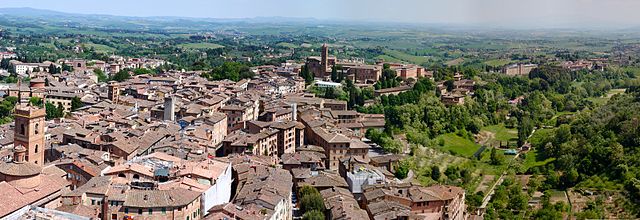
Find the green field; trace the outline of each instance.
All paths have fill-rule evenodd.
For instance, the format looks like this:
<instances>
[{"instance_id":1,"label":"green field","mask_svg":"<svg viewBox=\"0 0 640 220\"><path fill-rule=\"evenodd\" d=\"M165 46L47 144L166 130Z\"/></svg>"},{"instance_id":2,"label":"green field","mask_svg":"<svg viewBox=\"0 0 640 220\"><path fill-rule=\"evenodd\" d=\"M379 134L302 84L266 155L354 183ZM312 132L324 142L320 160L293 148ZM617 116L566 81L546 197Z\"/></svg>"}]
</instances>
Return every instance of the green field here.
<instances>
[{"instance_id":1,"label":"green field","mask_svg":"<svg viewBox=\"0 0 640 220\"><path fill-rule=\"evenodd\" d=\"M108 46L106 45L91 43L85 43L87 44L83 44L88 48L92 48L96 51L104 53L110 53L115 51L117 49Z\"/></svg>"},{"instance_id":2,"label":"green field","mask_svg":"<svg viewBox=\"0 0 640 220\"><path fill-rule=\"evenodd\" d=\"M441 149L447 152L451 152L458 155L469 158L481 147L472 141L464 138L452 133L448 133L450 134L446 134L438 136L437 139L444 139L444 145Z\"/></svg>"},{"instance_id":3,"label":"green field","mask_svg":"<svg viewBox=\"0 0 640 220\"><path fill-rule=\"evenodd\" d=\"M394 57L392 57L388 55L380 55L376 57L376 61L378 59L382 59L386 62L394 62L399 63L403 61Z\"/></svg>"},{"instance_id":4,"label":"green field","mask_svg":"<svg viewBox=\"0 0 640 220\"><path fill-rule=\"evenodd\" d=\"M487 65L495 67L499 67L504 66L511 63L513 61L510 59L492 59L494 60L490 60L483 62Z\"/></svg>"},{"instance_id":5,"label":"green field","mask_svg":"<svg viewBox=\"0 0 640 220\"><path fill-rule=\"evenodd\" d=\"M559 112L557 113L550 119L545 122L544 125L551 126L556 126L558 117L564 116L566 115L570 115L574 114L574 112L570 112L562 111L564 112Z\"/></svg>"},{"instance_id":6,"label":"green field","mask_svg":"<svg viewBox=\"0 0 640 220\"><path fill-rule=\"evenodd\" d=\"M184 49L214 49L223 48L224 46L218 44L212 43L185 43L183 44L179 44L178 46Z\"/></svg>"},{"instance_id":7,"label":"green field","mask_svg":"<svg viewBox=\"0 0 640 220\"><path fill-rule=\"evenodd\" d=\"M527 170L533 167L543 166L555 160L555 158L549 158L545 160L543 160L536 150L532 150L532 151L526 153L526 157L523 162L523 170Z\"/></svg>"},{"instance_id":8,"label":"green field","mask_svg":"<svg viewBox=\"0 0 640 220\"><path fill-rule=\"evenodd\" d=\"M598 105L602 105L606 103L612 96L617 94L621 94L625 92L625 89L612 89L605 95L601 97L591 97L587 99Z\"/></svg>"},{"instance_id":9,"label":"green field","mask_svg":"<svg viewBox=\"0 0 640 220\"><path fill-rule=\"evenodd\" d=\"M411 55L401 51L395 50L384 50L385 55L404 61L409 62L415 64L420 64L424 63L429 62L430 59L428 57Z\"/></svg>"},{"instance_id":10,"label":"green field","mask_svg":"<svg viewBox=\"0 0 640 220\"><path fill-rule=\"evenodd\" d=\"M545 139L553 134L554 129L539 129L534 132L534 133L528 140L534 147L538 145L541 145Z\"/></svg>"},{"instance_id":11,"label":"green field","mask_svg":"<svg viewBox=\"0 0 640 220\"><path fill-rule=\"evenodd\" d=\"M276 46L286 48L297 48L300 47L296 45L291 43L285 42L281 42L277 44L276 45Z\"/></svg>"},{"instance_id":12,"label":"green field","mask_svg":"<svg viewBox=\"0 0 640 220\"><path fill-rule=\"evenodd\" d=\"M496 146L500 144L500 142L503 142L503 146L508 141L513 143L517 142L517 130L515 129L506 128L504 124L497 124L499 125L494 125L485 127L481 129L481 131L488 132L492 134L491 138L487 141L487 144L489 144L493 146Z\"/></svg>"}]
</instances>

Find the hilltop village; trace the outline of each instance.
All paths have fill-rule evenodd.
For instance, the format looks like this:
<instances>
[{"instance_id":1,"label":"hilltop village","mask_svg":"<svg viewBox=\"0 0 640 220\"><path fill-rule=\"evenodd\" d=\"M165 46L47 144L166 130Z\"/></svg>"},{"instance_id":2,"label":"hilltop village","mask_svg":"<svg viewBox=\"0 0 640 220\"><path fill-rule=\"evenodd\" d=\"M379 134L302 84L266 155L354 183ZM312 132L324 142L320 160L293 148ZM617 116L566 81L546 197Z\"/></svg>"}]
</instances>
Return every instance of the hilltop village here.
<instances>
[{"instance_id":1,"label":"hilltop village","mask_svg":"<svg viewBox=\"0 0 640 220\"><path fill-rule=\"evenodd\" d=\"M328 54L328 46L323 44L321 57L309 57L305 63L284 63L279 66L261 66L252 68L253 77L236 81L226 80L208 80L198 71L172 71L136 74L132 69L152 69L166 63L162 60L113 56L106 60L63 59L54 62L28 63L10 60L10 72L19 76L18 82L4 87L4 99L15 103L14 122L1 126L0 201L4 201L0 207L0 218L17 219L51 215L69 219L291 219L301 217L300 201L311 189L324 204L322 212L330 219L465 219L465 189L446 185L421 186L408 178L398 179L395 174L405 153L386 153L382 148L364 136L367 131L385 129L384 114L365 114L350 109L347 101L320 97L307 91L309 87L334 88L344 86L331 80L333 69L339 67L340 76L362 88L371 87L383 77L383 70L389 69L403 79L432 78L432 73L416 65L378 62L373 64L350 60L338 60ZM452 105L464 103L464 96L473 93L473 82L459 74L451 91L441 81L442 99ZM404 84L376 90L376 96L394 94L411 89L413 84ZM96 71L111 76L129 70L130 77L120 81L98 82ZM301 75L302 71L313 74L315 84L309 85ZM4 53L6 59L16 58L9 53ZM64 117L54 117L57 110Z\"/></svg>"}]
</instances>

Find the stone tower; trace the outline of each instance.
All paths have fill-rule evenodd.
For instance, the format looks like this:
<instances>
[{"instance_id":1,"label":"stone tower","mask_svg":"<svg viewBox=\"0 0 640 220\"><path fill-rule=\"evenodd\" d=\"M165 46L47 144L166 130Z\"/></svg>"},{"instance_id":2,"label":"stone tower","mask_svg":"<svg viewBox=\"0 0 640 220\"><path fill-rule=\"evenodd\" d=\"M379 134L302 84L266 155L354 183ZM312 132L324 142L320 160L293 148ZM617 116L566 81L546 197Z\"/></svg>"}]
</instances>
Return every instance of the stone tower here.
<instances>
[{"instance_id":1,"label":"stone tower","mask_svg":"<svg viewBox=\"0 0 640 220\"><path fill-rule=\"evenodd\" d=\"M45 138L45 120L46 112L45 108L40 108L32 106L26 106L18 106L15 111L14 146L23 146L26 150L24 160L41 166L44 164Z\"/></svg>"},{"instance_id":2,"label":"stone tower","mask_svg":"<svg viewBox=\"0 0 640 220\"><path fill-rule=\"evenodd\" d=\"M119 100L119 88L117 83L115 82L110 82L108 86L108 99L112 101L113 104L117 104Z\"/></svg>"},{"instance_id":3,"label":"stone tower","mask_svg":"<svg viewBox=\"0 0 640 220\"><path fill-rule=\"evenodd\" d=\"M328 46L326 43L322 45L321 52L321 63L322 67L323 75L326 75L326 73L328 70Z\"/></svg>"},{"instance_id":4,"label":"stone tower","mask_svg":"<svg viewBox=\"0 0 640 220\"><path fill-rule=\"evenodd\" d=\"M164 102L164 115L163 119L166 121L175 121L175 101L176 103L175 97L171 96L173 95L169 95L165 97Z\"/></svg>"}]
</instances>

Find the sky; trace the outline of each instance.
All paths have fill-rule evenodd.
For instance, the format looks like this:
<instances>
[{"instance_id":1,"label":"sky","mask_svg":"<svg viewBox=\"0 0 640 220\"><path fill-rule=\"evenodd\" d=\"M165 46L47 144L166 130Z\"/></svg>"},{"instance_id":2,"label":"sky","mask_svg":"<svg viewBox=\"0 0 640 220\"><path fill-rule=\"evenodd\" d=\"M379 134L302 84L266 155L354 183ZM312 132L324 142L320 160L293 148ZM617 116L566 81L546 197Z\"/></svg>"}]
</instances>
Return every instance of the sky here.
<instances>
[{"instance_id":1,"label":"sky","mask_svg":"<svg viewBox=\"0 0 640 220\"><path fill-rule=\"evenodd\" d=\"M119 15L128 16L166 16L218 18L290 17L295 18L312 18L328 20L418 23L502 26L561 27L570 26L636 27L640 25L640 0L311 0L177 0L36 0L0 0L0 7L28 7L74 13Z\"/></svg>"}]
</instances>

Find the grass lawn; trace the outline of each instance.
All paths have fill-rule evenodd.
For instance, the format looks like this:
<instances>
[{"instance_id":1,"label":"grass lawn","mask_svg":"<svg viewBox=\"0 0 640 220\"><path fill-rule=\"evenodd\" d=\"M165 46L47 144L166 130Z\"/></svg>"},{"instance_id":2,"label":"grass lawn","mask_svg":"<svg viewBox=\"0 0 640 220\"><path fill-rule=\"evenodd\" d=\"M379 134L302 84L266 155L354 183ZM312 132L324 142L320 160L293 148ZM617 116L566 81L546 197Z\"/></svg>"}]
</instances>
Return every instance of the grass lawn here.
<instances>
[{"instance_id":1,"label":"grass lawn","mask_svg":"<svg viewBox=\"0 0 640 220\"><path fill-rule=\"evenodd\" d=\"M487 143L493 146L498 146L502 141L505 145L507 141L512 142L513 142L514 147L517 142L517 131L516 129L506 128L504 124L497 124L499 125L494 125L485 127L480 130L482 131L489 132L493 134L492 138L487 141Z\"/></svg>"},{"instance_id":2,"label":"grass lawn","mask_svg":"<svg viewBox=\"0 0 640 220\"><path fill-rule=\"evenodd\" d=\"M572 112L562 111L564 112L559 112L557 113L550 119L545 122L544 125L549 126L553 126L555 127L557 123L557 118L561 116L567 115L571 115L575 113L576 112Z\"/></svg>"},{"instance_id":3,"label":"grass lawn","mask_svg":"<svg viewBox=\"0 0 640 220\"><path fill-rule=\"evenodd\" d=\"M396 58L397 59L409 62L415 64L421 64L429 61L429 57L411 55L401 51L395 50L384 50L385 55Z\"/></svg>"},{"instance_id":4,"label":"grass lawn","mask_svg":"<svg viewBox=\"0 0 640 220\"><path fill-rule=\"evenodd\" d=\"M625 92L625 89L612 89L605 95L601 97L591 97L587 99L593 102L597 105L602 105L606 103L612 96L617 94L621 94Z\"/></svg>"},{"instance_id":5,"label":"grass lawn","mask_svg":"<svg viewBox=\"0 0 640 220\"><path fill-rule=\"evenodd\" d=\"M437 139L444 139L444 145L441 149L447 152L452 152L458 155L469 158L481 147L477 144L470 140L463 138L452 133L441 135Z\"/></svg>"},{"instance_id":6,"label":"grass lawn","mask_svg":"<svg viewBox=\"0 0 640 220\"><path fill-rule=\"evenodd\" d=\"M534 133L529 139L528 141L535 147L536 145L540 145L544 140L546 138L552 135L555 129L539 129L534 132Z\"/></svg>"},{"instance_id":7,"label":"grass lawn","mask_svg":"<svg viewBox=\"0 0 640 220\"><path fill-rule=\"evenodd\" d=\"M449 66L452 66L462 64L460 63L464 62L464 59L462 58L456 58L458 59L454 59L446 62L445 64Z\"/></svg>"},{"instance_id":8,"label":"grass lawn","mask_svg":"<svg viewBox=\"0 0 640 220\"><path fill-rule=\"evenodd\" d=\"M543 166L555 160L555 158L551 158L544 160L541 157L536 150L531 151L526 153L526 158L524 159L523 166L524 170L527 170L533 167Z\"/></svg>"},{"instance_id":9,"label":"grass lawn","mask_svg":"<svg viewBox=\"0 0 640 220\"><path fill-rule=\"evenodd\" d=\"M184 49L212 49L223 48L224 46L218 44L212 43L186 43L184 44L179 44L178 46Z\"/></svg>"},{"instance_id":10,"label":"grass lawn","mask_svg":"<svg viewBox=\"0 0 640 220\"><path fill-rule=\"evenodd\" d=\"M94 50L100 52L105 53L109 53L115 51L115 49L106 45L91 43L86 43L85 46L90 48L94 48Z\"/></svg>"},{"instance_id":11,"label":"grass lawn","mask_svg":"<svg viewBox=\"0 0 640 220\"><path fill-rule=\"evenodd\" d=\"M288 48L297 48L300 47L296 45L291 43L285 42L279 42L281 43L275 44L279 47Z\"/></svg>"},{"instance_id":12,"label":"grass lawn","mask_svg":"<svg viewBox=\"0 0 640 220\"><path fill-rule=\"evenodd\" d=\"M511 63L513 61L509 59L492 59L494 60L490 60L483 62L487 65L495 67L499 67L504 66Z\"/></svg>"},{"instance_id":13,"label":"grass lawn","mask_svg":"<svg viewBox=\"0 0 640 220\"><path fill-rule=\"evenodd\" d=\"M401 60L396 58L388 55L380 55L375 58L377 59L382 59L386 62L395 62L399 63L403 61Z\"/></svg>"}]
</instances>

